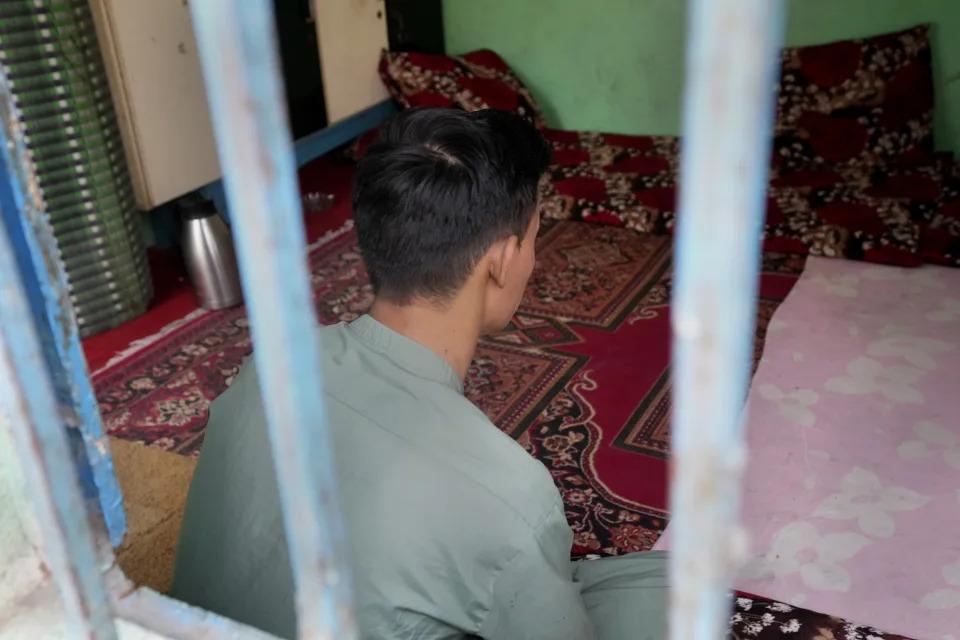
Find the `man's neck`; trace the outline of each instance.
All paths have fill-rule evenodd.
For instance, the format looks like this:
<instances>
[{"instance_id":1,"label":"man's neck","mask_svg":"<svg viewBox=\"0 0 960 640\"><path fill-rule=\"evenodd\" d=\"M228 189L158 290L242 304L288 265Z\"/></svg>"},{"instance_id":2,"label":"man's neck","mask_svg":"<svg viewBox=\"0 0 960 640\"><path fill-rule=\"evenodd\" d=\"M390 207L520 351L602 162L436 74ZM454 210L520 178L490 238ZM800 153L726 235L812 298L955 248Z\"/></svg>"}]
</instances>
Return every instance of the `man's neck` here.
<instances>
[{"instance_id":1,"label":"man's neck","mask_svg":"<svg viewBox=\"0 0 960 640\"><path fill-rule=\"evenodd\" d=\"M376 299L369 313L371 317L394 331L432 350L449 363L460 378L465 379L481 333L481 314L462 300L454 300L449 306L441 308L428 304L413 303L406 305L398 305L384 300Z\"/></svg>"}]
</instances>

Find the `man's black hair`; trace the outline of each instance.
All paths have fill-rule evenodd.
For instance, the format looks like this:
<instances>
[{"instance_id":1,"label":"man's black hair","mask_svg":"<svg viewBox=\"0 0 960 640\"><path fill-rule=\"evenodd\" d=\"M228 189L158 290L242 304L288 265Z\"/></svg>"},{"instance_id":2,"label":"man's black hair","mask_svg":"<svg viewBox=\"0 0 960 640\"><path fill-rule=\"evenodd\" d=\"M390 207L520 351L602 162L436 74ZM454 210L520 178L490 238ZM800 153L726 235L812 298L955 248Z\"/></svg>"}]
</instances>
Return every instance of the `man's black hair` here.
<instances>
[{"instance_id":1,"label":"man's black hair","mask_svg":"<svg viewBox=\"0 0 960 640\"><path fill-rule=\"evenodd\" d=\"M536 209L539 181L552 159L550 147L533 125L514 113L495 110L468 112L443 108L405 109L382 128L380 140L369 148L357 166L352 199L353 211L360 247L376 294L400 305L418 298L434 301L445 301L460 289L486 251L496 242L514 235L522 240Z\"/></svg>"}]
</instances>

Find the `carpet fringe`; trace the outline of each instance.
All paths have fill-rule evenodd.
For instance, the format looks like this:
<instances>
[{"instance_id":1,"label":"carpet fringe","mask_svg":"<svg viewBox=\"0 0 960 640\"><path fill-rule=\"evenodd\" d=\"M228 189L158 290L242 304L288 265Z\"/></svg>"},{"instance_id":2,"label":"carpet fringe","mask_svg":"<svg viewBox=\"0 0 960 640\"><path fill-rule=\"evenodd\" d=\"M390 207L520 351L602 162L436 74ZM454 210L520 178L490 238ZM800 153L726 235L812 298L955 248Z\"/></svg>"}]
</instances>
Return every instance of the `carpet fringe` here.
<instances>
[{"instance_id":1,"label":"carpet fringe","mask_svg":"<svg viewBox=\"0 0 960 640\"><path fill-rule=\"evenodd\" d=\"M315 241L307 245L307 250L308 254L312 254L316 250L345 234L353 229L353 219L348 219L342 226L336 229L328 231Z\"/></svg>"},{"instance_id":2,"label":"carpet fringe","mask_svg":"<svg viewBox=\"0 0 960 640\"><path fill-rule=\"evenodd\" d=\"M160 340L181 328L186 324L211 312L204 309L196 309L185 316L167 325L157 332L149 336L135 340L129 344L126 348L115 355L103 366L93 372L92 377L96 377L108 369L113 367L121 362L145 349Z\"/></svg>"}]
</instances>

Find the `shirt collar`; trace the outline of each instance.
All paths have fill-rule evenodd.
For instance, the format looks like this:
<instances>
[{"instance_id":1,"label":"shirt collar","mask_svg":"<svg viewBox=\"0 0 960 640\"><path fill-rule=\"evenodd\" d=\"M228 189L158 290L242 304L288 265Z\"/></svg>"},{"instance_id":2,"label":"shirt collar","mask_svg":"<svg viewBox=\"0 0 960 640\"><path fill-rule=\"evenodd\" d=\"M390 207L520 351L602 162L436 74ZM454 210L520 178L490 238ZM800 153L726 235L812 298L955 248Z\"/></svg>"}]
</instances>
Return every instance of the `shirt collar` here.
<instances>
[{"instance_id":1,"label":"shirt collar","mask_svg":"<svg viewBox=\"0 0 960 640\"><path fill-rule=\"evenodd\" d=\"M363 315L347 325L348 328L360 342L373 350L383 354L400 367L419 377L440 383L453 389L462 395L464 391L463 382L448 362L429 348L394 331L368 315Z\"/></svg>"}]
</instances>

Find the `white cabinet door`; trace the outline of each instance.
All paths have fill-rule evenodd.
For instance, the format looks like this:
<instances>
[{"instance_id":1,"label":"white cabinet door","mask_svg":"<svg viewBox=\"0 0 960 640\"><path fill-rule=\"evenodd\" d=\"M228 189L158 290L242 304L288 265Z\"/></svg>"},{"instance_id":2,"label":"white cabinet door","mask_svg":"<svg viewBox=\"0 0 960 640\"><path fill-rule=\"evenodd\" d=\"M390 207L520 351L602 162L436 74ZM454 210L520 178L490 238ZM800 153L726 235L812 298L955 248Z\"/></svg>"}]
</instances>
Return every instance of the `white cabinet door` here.
<instances>
[{"instance_id":1,"label":"white cabinet door","mask_svg":"<svg viewBox=\"0 0 960 640\"><path fill-rule=\"evenodd\" d=\"M138 205L144 209L149 209L217 179L221 175L187 0L90 0L108 72Z\"/></svg>"},{"instance_id":2,"label":"white cabinet door","mask_svg":"<svg viewBox=\"0 0 960 640\"><path fill-rule=\"evenodd\" d=\"M381 51L386 48L388 43L384 0L312 0L316 19L327 116L330 124L340 121L388 98L388 94L378 76L377 67Z\"/></svg>"},{"instance_id":3,"label":"white cabinet door","mask_svg":"<svg viewBox=\"0 0 960 640\"><path fill-rule=\"evenodd\" d=\"M148 210L217 179L221 175L187 0L90 0L117 110L138 205ZM331 125L389 97L377 74L379 55L388 44L384 0L311 0L317 25L327 116Z\"/></svg>"}]
</instances>

